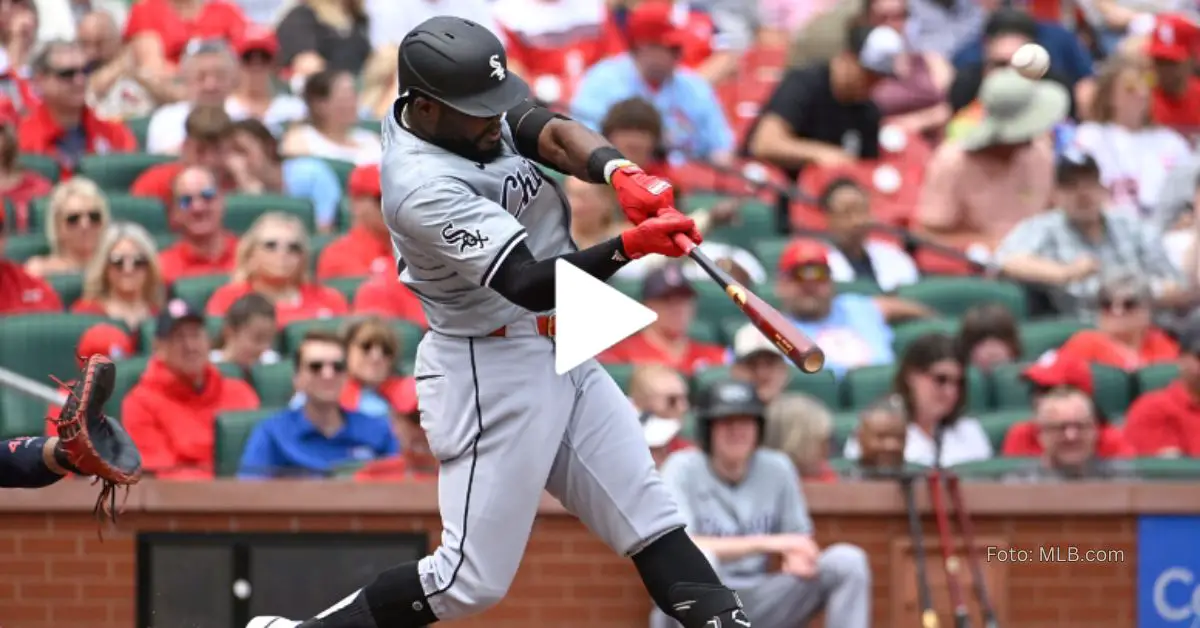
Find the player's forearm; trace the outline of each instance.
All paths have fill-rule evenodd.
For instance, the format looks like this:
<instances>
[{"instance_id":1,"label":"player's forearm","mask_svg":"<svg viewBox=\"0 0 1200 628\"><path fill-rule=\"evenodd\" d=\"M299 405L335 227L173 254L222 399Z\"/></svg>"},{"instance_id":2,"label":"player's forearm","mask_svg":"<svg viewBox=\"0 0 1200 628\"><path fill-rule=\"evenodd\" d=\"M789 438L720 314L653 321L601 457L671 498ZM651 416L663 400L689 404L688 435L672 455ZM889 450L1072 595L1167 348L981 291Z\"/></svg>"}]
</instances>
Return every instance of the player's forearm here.
<instances>
[{"instance_id":1,"label":"player's forearm","mask_svg":"<svg viewBox=\"0 0 1200 628\"><path fill-rule=\"evenodd\" d=\"M692 539L700 549L714 556L719 560L736 560L747 556L756 554L773 553L774 551L770 536L713 537L705 536L697 536Z\"/></svg>"},{"instance_id":2,"label":"player's forearm","mask_svg":"<svg viewBox=\"0 0 1200 628\"><path fill-rule=\"evenodd\" d=\"M606 281L630 260L624 250L621 237L616 237L589 248L544 260L537 260L523 243L517 246L503 262L493 278L489 286L514 303L532 312L541 312L555 309L555 293L556 261L561 258L601 281Z\"/></svg>"},{"instance_id":3,"label":"player's forearm","mask_svg":"<svg viewBox=\"0 0 1200 628\"><path fill-rule=\"evenodd\" d=\"M59 439L38 437L0 441L0 488L40 488L54 483L61 479L67 472L56 459L56 446Z\"/></svg>"},{"instance_id":4,"label":"player's forearm","mask_svg":"<svg viewBox=\"0 0 1200 628\"><path fill-rule=\"evenodd\" d=\"M594 167L589 168L589 163L597 149L612 146L603 136L591 130L581 123L571 120L556 118L547 123L539 138L539 152L541 157L549 162L559 170L580 179L594 183L605 183L604 179L597 179Z\"/></svg>"}]
</instances>

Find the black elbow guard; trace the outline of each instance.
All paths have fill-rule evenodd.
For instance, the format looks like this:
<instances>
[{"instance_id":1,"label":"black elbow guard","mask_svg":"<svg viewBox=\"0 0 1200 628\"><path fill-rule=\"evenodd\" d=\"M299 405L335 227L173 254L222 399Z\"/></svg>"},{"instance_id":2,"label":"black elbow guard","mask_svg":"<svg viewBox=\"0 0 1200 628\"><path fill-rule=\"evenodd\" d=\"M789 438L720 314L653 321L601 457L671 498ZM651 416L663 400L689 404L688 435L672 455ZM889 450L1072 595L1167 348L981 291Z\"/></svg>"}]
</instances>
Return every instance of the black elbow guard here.
<instances>
[{"instance_id":1,"label":"black elbow guard","mask_svg":"<svg viewBox=\"0 0 1200 628\"><path fill-rule=\"evenodd\" d=\"M525 157L540 160L539 147L539 138L542 131L549 122L555 119L569 119L564 116L556 113L527 99L511 109L506 114L506 120L512 133L518 152Z\"/></svg>"}]
</instances>

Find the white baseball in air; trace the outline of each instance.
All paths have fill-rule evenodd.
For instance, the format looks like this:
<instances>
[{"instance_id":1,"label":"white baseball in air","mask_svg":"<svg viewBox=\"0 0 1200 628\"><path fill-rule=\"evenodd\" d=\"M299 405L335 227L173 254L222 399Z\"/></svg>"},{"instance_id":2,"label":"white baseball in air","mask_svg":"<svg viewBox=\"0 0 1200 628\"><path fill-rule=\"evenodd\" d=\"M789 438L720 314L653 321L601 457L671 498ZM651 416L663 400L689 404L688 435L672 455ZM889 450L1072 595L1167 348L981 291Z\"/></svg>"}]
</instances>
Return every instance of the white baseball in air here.
<instances>
[{"instance_id":1,"label":"white baseball in air","mask_svg":"<svg viewBox=\"0 0 1200 628\"><path fill-rule=\"evenodd\" d=\"M1050 65L1050 59L1048 51L1043 47L1035 43L1028 43L1019 47L1011 58L1011 65L1023 76L1032 80L1040 79L1048 72Z\"/></svg>"}]
</instances>

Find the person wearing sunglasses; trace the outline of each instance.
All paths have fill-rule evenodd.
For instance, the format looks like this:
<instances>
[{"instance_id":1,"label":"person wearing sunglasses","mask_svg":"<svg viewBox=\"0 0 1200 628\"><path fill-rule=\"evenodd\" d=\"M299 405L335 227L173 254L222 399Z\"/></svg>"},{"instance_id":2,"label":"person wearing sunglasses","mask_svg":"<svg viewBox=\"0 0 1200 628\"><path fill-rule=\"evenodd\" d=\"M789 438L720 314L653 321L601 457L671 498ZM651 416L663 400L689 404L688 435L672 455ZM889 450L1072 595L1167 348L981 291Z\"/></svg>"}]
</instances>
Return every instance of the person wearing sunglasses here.
<instances>
[{"instance_id":1,"label":"person wearing sunglasses","mask_svg":"<svg viewBox=\"0 0 1200 628\"><path fill-rule=\"evenodd\" d=\"M667 454L695 446L679 433L690 411L687 382L679 372L667 366L659 364L645 364L635 368L628 383L629 398L638 412L651 415L660 421L673 421L679 429L667 443L661 446Z\"/></svg>"},{"instance_id":2,"label":"person wearing sunglasses","mask_svg":"<svg viewBox=\"0 0 1200 628\"><path fill-rule=\"evenodd\" d=\"M1042 452L1036 462L1004 475L1002 482L1033 482L1120 479L1134 478L1133 469L1122 458L1102 457L1098 452L1100 430L1095 403L1091 397L1077 388L1063 387L1049 390L1036 402L1034 422Z\"/></svg>"},{"instance_id":3,"label":"person wearing sunglasses","mask_svg":"<svg viewBox=\"0 0 1200 628\"><path fill-rule=\"evenodd\" d=\"M1133 272L1122 271L1110 274L1103 278L1097 298L1098 312L1095 329L1085 329L1075 333L1058 351L1060 356L1092 364L1099 364L1132 372L1145 366L1157 363L1175 361L1179 356L1179 346L1172 338L1153 324L1153 303L1150 287L1146 279Z\"/></svg>"},{"instance_id":4,"label":"person wearing sunglasses","mask_svg":"<svg viewBox=\"0 0 1200 628\"><path fill-rule=\"evenodd\" d=\"M281 328L295 321L340 316L349 313L349 306L345 298L337 290L313 282L309 271L310 245L307 232L302 222L294 216L278 212L269 212L259 217L239 241L236 252L236 264L231 282L217 289L208 302L206 310L209 315L223 316L235 300L248 293L260 293L275 305L278 324Z\"/></svg>"},{"instance_id":5,"label":"person wearing sunglasses","mask_svg":"<svg viewBox=\"0 0 1200 628\"><path fill-rule=\"evenodd\" d=\"M163 479L211 479L213 475L214 447L214 423L218 414L223 412L258 409L260 401L254 389L244 381L223 375L209 359L211 343L203 314L181 299L172 299L166 303L155 320L154 341L149 361L140 378L123 400L119 415L124 426L141 451L146 474Z\"/></svg>"},{"instance_id":6,"label":"person wearing sunglasses","mask_svg":"<svg viewBox=\"0 0 1200 628\"><path fill-rule=\"evenodd\" d=\"M905 462L929 466L939 464L946 466L990 458L993 454L989 438L977 419L962 416L966 401L966 366L961 359L960 350L955 339L945 334L935 333L918 337L908 346L896 370L892 388L902 401L908 421L904 452ZM844 458L859 459L861 448L855 437L851 437L844 447ZM940 450L940 461L936 460Z\"/></svg>"},{"instance_id":7,"label":"person wearing sunglasses","mask_svg":"<svg viewBox=\"0 0 1200 628\"><path fill-rule=\"evenodd\" d=\"M386 416L367 414L346 406L340 402L348 377L348 355L342 337L329 330L313 329L305 334L294 356L293 388L304 398L303 405L286 409L256 425L248 440L239 465L238 478L243 479L259 479L304 476L327 476L337 468L350 464L360 464L398 454L399 445Z\"/></svg>"},{"instance_id":8,"label":"person wearing sunglasses","mask_svg":"<svg viewBox=\"0 0 1200 628\"><path fill-rule=\"evenodd\" d=\"M76 177L57 184L50 194L48 207L44 217L46 239L50 246L49 254L31 258L26 263L26 269L35 276L81 273L95 255L105 230L111 219L108 203L105 195L96 184L87 179Z\"/></svg>"},{"instance_id":9,"label":"person wearing sunglasses","mask_svg":"<svg viewBox=\"0 0 1200 628\"><path fill-rule=\"evenodd\" d=\"M288 124L303 119L307 114L307 108L300 98L277 89L275 79L278 68L276 64L279 47L279 43L272 29L250 25L235 47L240 62L237 85L225 102L226 109L234 120L253 119L263 123L277 138Z\"/></svg>"},{"instance_id":10,"label":"person wearing sunglasses","mask_svg":"<svg viewBox=\"0 0 1200 628\"><path fill-rule=\"evenodd\" d=\"M173 233L179 237L178 241L160 252L159 259L165 282L169 285L182 277L231 273L235 269L238 237L223 228L225 211L224 196L217 183L217 178L211 170L197 165L181 170L172 183L171 203L167 206L168 222Z\"/></svg>"},{"instance_id":11,"label":"person wearing sunglasses","mask_svg":"<svg viewBox=\"0 0 1200 628\"><path fill-rule=\"evenodd\" d=\"M112 225L106 232L100 245L84 273L84 289L82 298L71 308L71 312L106 316L122 323L134 331L159 312L165 300L165 287L158 262L153 238L142 226L132 223L120 222Z\"/></svg>"},{"instance_id":12,"label":"person wearing sunglasses","mask_svg":"<svg viewBox=\"0 0 1200 628\"><path fill-rule=\"evenodd\" d=\"M342 407L363 413L385 417L410 413L416 408L416 392L412 378L396 374L400 359L401 341L393 328L380 317L365 317L351 324L344 332L347 354L348 378L341 397Z\"/></svg>"},{"instance_id":13,"label":"person wearing sunglasses","mask_svg":"<svg viewBox=\"0 0 1200 628\"><path fill-rule=\"evenodd\" d=\"M90 68L82 49L75 43L57 39L45 44L34 57L31 65L35 84L42 99L21 121L19 140L20 149L24 152L51 156L59 163L61 176L66 179L75 171L84 156L137 151L137 143L131 131L120 121L100 119L86 103L87 85Z\"/></svg>"},{"instance_id":14,"label":"person wearing sunglasses","mask_svg":"<svg viewBox=\"0 0 1200 628\"><path fill-rule=\"evenodd\" d=\"M384 221L381 205L381 180L380 169L377 164L357 166L351 173L347 185L349 206L354 221L348 232L334 240L322 253L318 261L316 273L320 280L338 277L365 277L378 274L393 275L395 267L390 233Z\"/></svg>"}]
</instances>

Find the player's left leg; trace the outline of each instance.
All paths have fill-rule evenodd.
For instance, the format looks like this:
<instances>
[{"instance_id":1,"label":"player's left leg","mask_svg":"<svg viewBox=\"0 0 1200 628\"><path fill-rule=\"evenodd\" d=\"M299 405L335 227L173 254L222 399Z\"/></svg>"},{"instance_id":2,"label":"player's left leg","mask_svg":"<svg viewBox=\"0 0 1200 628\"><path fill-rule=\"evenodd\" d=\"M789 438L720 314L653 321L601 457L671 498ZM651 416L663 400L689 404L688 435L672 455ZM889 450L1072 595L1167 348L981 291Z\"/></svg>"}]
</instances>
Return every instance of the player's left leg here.
<instances>
[{"instance_id":1,"label":"player's left leg","mask_svg":"<svg viewBox=\"0 0 1200 628\"><path fill-rule=\"evenodd\" d=\"M570 373L577 391L577 401L552 470L546 488L616 552L632 558L649 593L657 606L688 628L704 628L709 626L746 627L751 625L736 594L723 585L706 557L685 533L683 519L671 495L657 473L633 408L610 376L593 359Z\"/></svg>"}]
</instances>

